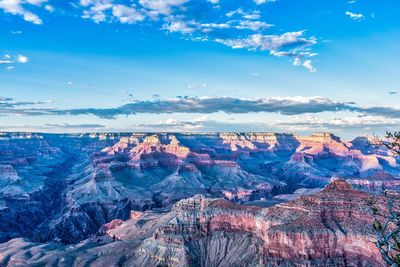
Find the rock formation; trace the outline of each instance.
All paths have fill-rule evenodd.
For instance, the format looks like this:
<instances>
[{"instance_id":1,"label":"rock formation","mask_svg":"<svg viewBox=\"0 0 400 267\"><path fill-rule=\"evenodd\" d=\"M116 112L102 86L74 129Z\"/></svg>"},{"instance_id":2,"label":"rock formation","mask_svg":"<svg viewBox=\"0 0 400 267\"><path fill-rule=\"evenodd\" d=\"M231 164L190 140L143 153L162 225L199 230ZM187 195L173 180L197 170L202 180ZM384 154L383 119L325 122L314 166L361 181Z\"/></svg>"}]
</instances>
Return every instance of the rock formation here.
<instances>
[{"instance_id":1,"label":"rock formation","mask_svg":"<svg viewBox=\"0 0 400 267\"><path fill-rule=\"evenodd\" d=\"M0 245L0 264L10 266L49 265L53 266L70 265L82 266L90 264L94 266L108 266L112 265L127 266L260 266L372 266L377 267L384 266L377 248L371 241L373 237L372 223L367 202L372 195L353 189L351 185L342 179L335 179L322 191L312 195L303 196L296 200L266 208L236 204L223 199L212 199L199 195L179 201L175 204L170 212L164 213L149 211L142 213L132 212L133 216L125 221L115 220L103 226L98 235L77 245L67 246L52 244L43 245L31 243L22 239L15 239Z\"/></svg>"},{"instance_id":2,"label":"rock formation","mask_svg":"<svg viewBox=\"0 0 400 267\"><path fill-rule=\"evenodd\" d=\"M60 135L25 133L0 133L0 241L6 241L14 237L24 237L39 241L60 241L64 243L75 243L90 237L99 230L101 226L115 219L125 220L129 218L131 210L142 211L158 209L169 211L175 202L199 194L209 197L224 198L236 203L248 203L264 207L299 198L302 194L315 192L327 185L332 177L344 178L356 188L368 192L378 194L388 188L394 189L400 187L398 159L383 148L370 147L364 137L347 142L329 133L320 133L305 137L291 134L267 133L113 133L72 135Z\"/></svg>"}]
</instances>

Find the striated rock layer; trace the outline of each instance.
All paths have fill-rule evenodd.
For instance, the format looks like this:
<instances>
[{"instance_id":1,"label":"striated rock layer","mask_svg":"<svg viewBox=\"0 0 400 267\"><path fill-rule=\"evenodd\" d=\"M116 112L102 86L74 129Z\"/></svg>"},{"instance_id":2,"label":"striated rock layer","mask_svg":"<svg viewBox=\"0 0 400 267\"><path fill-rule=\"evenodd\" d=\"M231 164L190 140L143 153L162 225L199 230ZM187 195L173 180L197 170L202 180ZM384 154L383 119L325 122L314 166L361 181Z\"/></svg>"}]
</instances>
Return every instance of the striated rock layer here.
<instances>
[{"instance_id":1,"label":"striated rock layer","mask_svg":"<svg viewBox=\"0 0 400 267\"><path fill-rule=\"evenodd\" d=\"M77 245L65 246L54 244L35 244L19 238L0 245L0 264L8 266L36 266L40 265L55 266L215 266L375 266L384 266L378 251L372 242L373 232L367 202L371 195L354 189L344 180L336 179L320 192L269 208L239 205L222 199L210 199L200 195L177 202L169 213L147 212L131 212L131 218L125 221L116 220L104 225L98 235Z\"/></svg>"},{"instance_id":2,"label":"striated rock layer","mask_svg":"<svg viewBox=\"0 0 400 267\"><path fill-rule=\"evenodd\" d=\"M336 180L319 193L313 195L301 197L297 200L266 209L238 205L221 200L212 200L199 196L178 202L171 211L174 215L170 221L156 230L151 238L144 241L134 262L138 265L176 264L184 266L190 265L213 266L221 264L221 266L257 264L264 266L333 266L383 266L379 252L371 241L372 237L371 220L366 202L371 197L367 194L352 189L351 185L342 180ZM118 227L110 233L118 233ZM185 256L184 258L176 257L176 255Z\"/></svg>"},{"instance_id":3,"label":"striated rock layer","mask_svg":"<svg viewBox=\"0 0 400 267\"><path fill-rule=\"evenodd\" d=\"M39 242L54 241L70 244L77 243L92 236L105 224L115 219L126 220L131 216L130 210L142 211L155 210L169 211L177 201L199 194L209 197L224 198L236 203L266 207L298 198L302 195L316 192L329 183L331 177L344 178L356 188L371 193L378 194L388 188L395 189L400 187L400 166L397 158L383 147L370 146L367 138L361 137L349 142L329 133L319 133L309 136L275 133L104 133L55 135L51 134L19 133L0 133L0 243L16 237L25 237Z\"/></svg>"}]
</instances>

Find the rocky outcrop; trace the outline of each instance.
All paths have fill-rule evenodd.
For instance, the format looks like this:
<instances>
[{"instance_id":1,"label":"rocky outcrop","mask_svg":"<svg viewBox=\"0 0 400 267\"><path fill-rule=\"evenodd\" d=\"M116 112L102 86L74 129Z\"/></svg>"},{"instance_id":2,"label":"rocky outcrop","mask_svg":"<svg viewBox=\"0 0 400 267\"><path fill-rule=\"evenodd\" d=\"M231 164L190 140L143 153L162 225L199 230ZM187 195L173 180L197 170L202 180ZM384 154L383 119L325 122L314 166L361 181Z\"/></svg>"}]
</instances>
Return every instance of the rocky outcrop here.
<instances>
[{"instance_id":1,"label":"rocky outcrop","mask_svg":"<svg viewBox=\"0 0 400 267\"><path fill-rule=\"evenodd\" d=\"M372 223L367 204L370 195L353 189L350 184L342 180L335 180L318 194L300 197L300 199L267 209L245 206L241 206L221 200L212 200L199 196L178 202L172 210L173 218L167 223L156 230L151 238L144 241L138 250L139 258L134 261L140 265L144 264L154 265L161 264L185 266L193 264L204 266L216 265L218 261L235 266L247 265L256 263L266 266L384 266L377 249L371 241L373 234ZM220 245L230 249L220 249ZM184 254L183 258L176 257ZM228 253L233 250L237 253Z\"/></svg>"},{"instance_id":2,"label":"rocky outcrop","mask_svg":"<svg viewBox=\"0 0 400 267\"><path fill-rule=\"evenodd\" d=\"M88 156L82 151L86 149L89 154L100 148L111 144L106 142L101 145L97 145L97 140L88 141L79 137L69 137L54 135L27 133L0 133L0 200L1 204L0 213L0 242L6 241L11 238L21 236L43 240L48 231L41 232L41 225L54 216L61 217L58 211L64 203L63 194L66 187L67 179L71 173L73 166L79 162L79 155Z\"/></svg>"},{"instance_id":3,"label":"rocky outcrop","mask_svg":"<svg viewBox=\"0 0 400 267\"><path fill-rule=\"evenodd\" d=\"M46 265L60 266L60 259L68 260L68 265L81 266L91 264L95 266L115 265L124 266L342 266L384 266L380 254L372 242L373 236L372 223L367 202L372 195L354 189L343 179L335 179L326 188L315 194L301 197L296 200L265 209L253 206L244 206L221 199L210 199L199 195L177 202L169 213L146 212L142 213L132 212L131 218L125 221L115 220L103 226L101 232L96 236L76 246L44 245L30 243L25 240L15 239L0 245L0 264L11 266Z\"/></svg>"}]
</instances>

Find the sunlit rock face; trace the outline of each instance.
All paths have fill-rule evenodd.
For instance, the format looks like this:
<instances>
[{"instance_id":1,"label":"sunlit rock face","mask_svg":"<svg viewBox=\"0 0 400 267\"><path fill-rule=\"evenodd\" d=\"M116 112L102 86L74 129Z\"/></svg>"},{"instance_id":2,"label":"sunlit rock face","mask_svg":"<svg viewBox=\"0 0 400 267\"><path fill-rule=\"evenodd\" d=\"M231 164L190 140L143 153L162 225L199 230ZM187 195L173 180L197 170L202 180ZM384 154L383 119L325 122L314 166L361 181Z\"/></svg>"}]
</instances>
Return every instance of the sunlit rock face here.
<instances>
[{"instance_id":1,"label":"sunlit rock face","mask_svg":"<svg viewBox=\"0 0 400 267\"><path fill-rule=\"evenodd\" d=\"M319 193L302 197L297 200L266 209L238 205L222 200L207 199L200 195L176 203L168 216L174 215L169 221L155 230L151 238L145 240L138 249L137 256L133 261L138 264L150 265L167 264L213 266L219 262L229 265L241 266L252 264L258 264L270 266L331 266L383 266L379 252L371 241L373 234L367 202L369 195L352 189L351 185L343 180L335 180ZM113 233L119 233L116 228Z\"/></svg>"},{"instance_id":2,"label":"sunlit rock face","mask_svg":"<svg viewBox=\"0 0 400 267\"><path fill-rule=\"evenodd\" d=\"M51 244L44 245L32 243L22 239L14 239L0 245L0 264L15 266L18 262L21 266L34 265L60 265L65 264L78 266L90 264L94 266L274 266L370 266L383 267L384 265L378 250L372 242L373 238L372 220L367 202L372 195L364 192L354 190L350 184L341 179L335 179L320 192L269 208L241 205L222 199L212 199L199 195L176 202L170 212L149 211L143 212L132 211L129 220L114 220L104 225L97 235L74 246Z\"/></svg>"},{"instance_id":3,"label":"sunlit rock face","mask_svg":"<svg viewBox=\"0 0 400 267\"><path fill-rule=\"evenodd\" d=\"M101 226L116 219L125 220L129 218L131 210L139 211L158 210L168 211L177 201L199 194L209 197L217 197L243 204L249 203L264 207L299 198L303 194L315 193L328 184L332 177L344 178L357 189L372 193L378 193L387 188L398 188L400 184L398 159L383 148L370 146L367 138L357 138L349 143L329 133L319 133L308 136L278 133L104 133L61 135L26 133L0 133L0 241L6 241L14 237L26 237L38 241L56 240L65 243L76 243L91 236L99 230Z\"/></svg>"}]
</instances>

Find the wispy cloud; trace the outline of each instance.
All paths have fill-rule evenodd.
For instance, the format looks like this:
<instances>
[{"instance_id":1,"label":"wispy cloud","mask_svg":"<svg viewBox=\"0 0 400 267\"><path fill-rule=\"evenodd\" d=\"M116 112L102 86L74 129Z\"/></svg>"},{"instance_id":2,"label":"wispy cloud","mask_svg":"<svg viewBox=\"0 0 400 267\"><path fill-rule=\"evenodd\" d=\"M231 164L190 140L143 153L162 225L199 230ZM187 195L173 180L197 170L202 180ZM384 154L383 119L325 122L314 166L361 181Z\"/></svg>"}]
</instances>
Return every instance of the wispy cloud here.
<instances>
[{"instance_id":1,"label":"wispy cloud","mask_svg":"<svg viewBox=\"0 0 400 267\"><path fill-rule=\"evenodd\" d=\"M315 116L302 116L300 117L296 116L286 121L278 121L274 124L277 126L290 127L294 130L301 128L314 129L319 129L323 128L328 129L362 129L381 128L385 128L400 127L400 118L388 118L381 116L374 116L370 115L366 116L337 117L326 119L322 119Z\"/></svg>"},{"instance_id":2,"label":"wispy cloud","mask_svg":"<svg viewBox=\"0 0 400 267\"><path fill-rule=\"evenodd\" d=\"M268 2L274 2L277 0L254 0L252 1L258 5L264 4Z\"/></svg>"},{"instance_id":3,"label":"wispy cloud","mask_svg":"<svg viewBox=\"0 0 400 267\"><path fill-rule=\"evenodd\" d=\"M101 124L64 124L50 123L42 125L31 125L25 124L0 126L0 130L15 131L61 132L88 132L111 131L145 131L152 132L156 131L171 132L214 132L229 131L233 132L256 131L262 132L266 131L283 132L305 132L326 131L346 133L363 131L376 132L383 132L388 129L400 127L400 119L390 119L378 116L355 116L343 118L334 117L322 119L312 115L293 116L284 120L280 119L271 119L257 122L246 122L231 120L217 120L213 119L208 116L201 116L193 119L181 120L172 118L155 122L133 124L123 128L111 128Z\"/></svg>"},{"instance_id":4,"label":"wispy cloud","mask_svg":"<svg viewBox=\"0 0 400 267\"><path fill-rule=\"evenodd\" d=\"M18 116L18 115L25 116L29 116L51 115L55 113L55 109L51 108L40 108L41 105L52 103L52 101L16 101L12 98L6 97L0 97L0 116L13 116L11 115ZM39 108L36 107L39 106Z\"/></svg>"},{"instance_id":5,"label":"wispy cloud","mask_svg":"<svg viewBox=\"0 0 400 267\"><path fill-rule=\"evenodd\" d=\"M46 127L60 129L96 129L105 128L105 126L100 124L70 124L66 123L64 124L45 124Z\"/></svg>"},{"instance_id":6,"label":"wispy cloud","mask_svg":"<svg viewBox=\"0 0 400 267\"><path fill-rule=\"evenodd\" d=\"M364 15L360 13L355 13L348 11L346 11L345 14L346 15L350 17L351 19L356 20L360 20L364 19Z\"/></svg>"},{"instance_id":7,"label":"wispy cloud","mask_svg":"<svg viewBox=\"0 0 400 267\"><path fill-rule=\"evenodd\" d=\"M267 51L272 55L279 57L289 57L293 58L293 65L302 65L312 72L316 71L315 67L312 64L312 60L302 60L306 57L312 57L318 55L310 51L309 48L317 43L316 37L304 37L304 31L298 31L296 32L289 32L279 35L270 35L254 34L246 38L230 39L216 39L216 41L223 44L231 47L235 49L247 49L253 51Z\"/></svg>"},{"instance_id":8,"label":"wispy cloud","mask_svg":"<svg viewBox=\"0 0 400 267\"><path fill-rule=\"evenodd\" d=\"M278 119L270 119L265 122L251 122L221 121L211 119L207 117L201 117L190 120L179 120L171 118L164 121L160 121L156 123L146 123L134 125L134 129L139 129L143 131L188 131L192 132L213 131L291 131L295 132L300 131L308 131L312 132L324 130L331 131L343 131L358 130L362 129L363 131L370 130L384 131L389 128L400 127L400 119L390 119L379 116L357 116L342 118L334 117L325 119L319 118L313 115L303 115L301 116L294 116L284 120Z\"/></svg>"},{"instance_id":9,"label":"wispy cloud","mask_svg":"<svg viewBox=\"0 0 400 267\"><path fill-rule=\"evenodd\" d=\"M133 125L133 128L138 129L142 131L164 131L175 132L180 131L197 132L201 132L205 131L207 132L230 131L265 131L271 128L271 126L265 123L248 123L244 122L242 123L230 121L219 121L211 119L205 116L201 116L192 120L179 120L172 118L164 121L160 121L156 123L145 123Z\"/></svg>"},{"instance_id":10,"label":"wispy cloud","mask_svg":"<svg viewBox=\"0 0 400 267\"><path fill-rule=\"evenodd\" d=\"M29 61L28 57L22 55L12 56L8 54L4 54L1 58L0 56L0 65L6 65L7 70L9 70L14 69L14 65L17 64L24 64L28 62Z\"/></svg>"},{"instance_id":11,"label":"wispy cloud","mask_svg":"<svg viewBox=\"0 0 400 267\"><path fill-rule=\"evenodd\" d=\"M46 132L60 133L71 132L87 132L100 131L105 129L105 126L100 124L47 124L43 125L21 124L17 124L15 125L8 125L4 126L4 125L0 126L0 130L5 131L13 131Z\"/></svg>"},{"instance_id":12,"label":"wispy cloud","mask_svg":"<svg viewBox=\"0 0 400 267\"><path fill-rule=\"evenodd\" d=\"M191 89L191 90L195 89L206 88L208 85L205 83L193 83L195 84L191 84L187 86L187 89Z\"/></svg>"}]
</instances>

